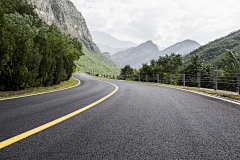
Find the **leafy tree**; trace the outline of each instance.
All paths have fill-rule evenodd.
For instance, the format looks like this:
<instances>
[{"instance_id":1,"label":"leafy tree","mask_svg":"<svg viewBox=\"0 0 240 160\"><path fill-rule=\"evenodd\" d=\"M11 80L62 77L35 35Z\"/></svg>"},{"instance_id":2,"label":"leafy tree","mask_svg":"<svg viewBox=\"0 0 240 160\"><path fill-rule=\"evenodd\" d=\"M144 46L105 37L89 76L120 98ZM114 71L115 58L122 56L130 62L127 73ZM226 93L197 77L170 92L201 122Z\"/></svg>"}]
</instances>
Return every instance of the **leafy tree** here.
<instances>
[{"instance_id":1,"label":"leafy tree","mask_svg":"<svg viewBox=\"0 0 240 160\"><path fill-rule=\"evenodd\" d=\"M126 67L122 68L121 69L120 75L132 75L133 73L133 68L130 67L130 65L126 65L124 66Z\"/></svg>"},{"instance_id":2,"label":"leafy tree","mask_svg":"<svg viewBox=\"0 0 240 160\"><path fill-rule=\"evenodd\" d=\"M159 66L161 72L162 70L165 73L170 74L174 74L178 71L180 66L182 66L183 62L182 64L182 56L179 54L170 53L172 54L168 55L167 54L163 57L158 57L160 58L156 60L156 65Z\"/></svg>"},{"instance_id":3,"label":"leafy tree","mask_svg":"<svg viewBox=\"0 0 240 160\"><path fill-rule=\"evenodd\" d=\"M192 58L190 62L181 72L181 73L188 74L196 74L198 72L210 72L211 70L211 66L209 65L204 65L202 61L200 60L199 55L195 54L196 55L192 55Z\"/></svg>"},{"instance_id":4,"label":"leafy tree","mask_svg":"<svg viewBox=\"0 0 240 160\"><path fill-rule=\"evenodd\" d=\"M225 67L224 66L224 71L228 72L226 71L236 70L240 68L240 62L238 61L239 55L236 53L229 50L228 49L225 53L226 57L226 61L227 63Z\"/></svg>"},{"instance_id":5,"label":"leafy tree","mask_svg":"<svg viewBox=\"0 0 240 160\"><path fill-rule=\"evenodd\" d=\"M81 42L79 42L77 38L70 38L70 35L63 35L56 25L48 25L40 19L34 11L34 7L21 0L1 0L0 3L0 52L0 90L17 90L29 87L54 85L69 79L76 68L75 61L79 59L83 55Z\"/></svg>"},{"instance_id":6,"label":"leafy tree","mask_svg":"<svg viewBox=\"0 0 240 160\"><path fill-rule=\"evenodd\" d=\"M159 56L159 59L154 60L154 59L150 61L150 65L146 64L148 63L142 64L142 67L140 69L140 73L143 74L153 75L160 74L174 74L178 72L180 66L182 66L182 58L180 54L176 54L172 53L171 55L167 55L167 54L164 56L163 57Z\"/></svg>"},{"instance_id":7,"label":"leafy tree","mask_svg":"<svg viewBox=\"0 0 240 160\"><path fill-rule=\"evenodd\" d=\"M143 63L145 64L142 64L142 67L138 70L140 70L140 74L143 75L148 74L149 75L153 75L153 71L151 67L151 65L150 67L147 63Z\"/></svg>"},{"instance_id":8,"label":"leafy tree","mask_svg":"<svg viewBox=\"0 0 240 160\"><path fill-rule=\"evenodd\" d=\"M224 72L225 70L224 79L228 82L234 83L235 80L235 83L237 79L236 74L237 69L240 69L240 62L238 61L239 55L235 52L228 50L225 52L226 58L225 56L226 62L227 62L225 67L223 68ZM219 86L223 89L226 89L232 91L236 91L236 85L234 84L227 83L229 84L224 84L224 86Z\"/></svg>"},{"instance_id":9,"label":"leafy tree","mask_svg":"<svg viewBox=\"0 0 240 160\"><path fill-rule=\"evenodd\" d=\"M211 83L212 79L212 78L209 77L209 74L212 74L212 67L209 65L204 65L202 61L200 60L199 55L196 54L192 55L192 58L189 64L179 72L182 73L186 75L185 81L186 80L188 86L196 86L197 80L197 73L200 72L201 74L201 79L204 79L204 81L201 81L201 86L204 87L212 87L213 83ZM206 82L208 83L205 83Z\"/></svg>"},{"instance_id":10,"label":"leafy tree","mask_svg":"<svg viewBox=\"0 0 240 160\"><path fill-rule=\"evenodd\" d=\"M9 30L7 29L8 27L8 23L6 23L6 21L3 8L2 7L1 2L0 4L0 54L0 75L4 68L4 67L10 59L11 56L16 46L15 45L15 40L13 36Z\"/></svg>"},{"instance_id":11,"label":"leafy tree","mask_svg":"<svg viewBox=\"0 0 240 160\"><path fill-rule=\"evenodd\" d=\"M140 74L140 70L136 68L134 68L133 71L134 73L132 74L136 75Z\"/></svg>"}]
</instances>

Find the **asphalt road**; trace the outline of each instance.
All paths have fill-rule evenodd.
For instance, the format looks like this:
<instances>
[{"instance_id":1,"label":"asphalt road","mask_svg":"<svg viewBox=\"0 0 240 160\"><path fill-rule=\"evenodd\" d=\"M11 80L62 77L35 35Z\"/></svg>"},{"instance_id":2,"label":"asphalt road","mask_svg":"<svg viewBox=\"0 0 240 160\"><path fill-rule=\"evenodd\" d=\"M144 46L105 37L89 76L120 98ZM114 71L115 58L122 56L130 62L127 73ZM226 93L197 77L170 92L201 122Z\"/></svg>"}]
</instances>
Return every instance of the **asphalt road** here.
<instances>
[{"instance_id":1,"label":"asphalt road","mask_svg":"<svg viewBox=\"0 0 240 160\"><path fill-rule=\"evenodd\" d=\"M117 92L107 99L91 108L75 116L53 126L14 143L1 149L0 150L0 160L9 159L240 159L240 105L235 104L193 93L165 87L133 82L120 81L89 77L85 75L73 75L80 80L82 85L69 89L51 93L22 98L0 101L0 142L52 121L95 102L114 91L117 88L111 84L96 80L106 81L117 85L119 88Z\"/></svg>"}]
</instances>

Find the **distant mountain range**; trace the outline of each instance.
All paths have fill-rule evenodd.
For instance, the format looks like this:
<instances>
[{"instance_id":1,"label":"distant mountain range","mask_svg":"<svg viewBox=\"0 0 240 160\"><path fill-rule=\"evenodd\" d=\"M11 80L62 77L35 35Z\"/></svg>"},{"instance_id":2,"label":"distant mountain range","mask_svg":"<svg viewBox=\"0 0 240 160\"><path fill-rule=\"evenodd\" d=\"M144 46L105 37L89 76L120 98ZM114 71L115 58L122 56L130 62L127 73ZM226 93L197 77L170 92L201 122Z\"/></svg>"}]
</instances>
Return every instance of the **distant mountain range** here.
<instances>
[{"instance_id":1,"label":"distant mountain range","mask_svg":"<svg viewBox=\"0 0 240 160\"><path fill-rule=\"evenodd\" d=\"M166 49L166 47L162 47L158 45L157 46L159 50L160 51L161 51L165 49Z\"/></svg>"},{"instance_id":2,"label":"distant mountain range","mask_svg":"<svg viewBox=\"0 0 240 160\"><path fill-rule=\"evenodd\" d=\"M128 48L137 46L138 45L134 43L129 41L122 41L104 32L92 31L90 31L92 37L94 42L102 45L107 45L112 48Z\"/></svg>"},{"instance_id":3,"label":"distant mountain range","mask_svg":"<svg viewBox=\"0 0 240 160\"><path fill-rule=\"evenodd\" d=\"M184 55L190 52L199 47L200 47L200 44L194 41L190 40L185 40L181 42L179 42L161 51L159 51L158 46L151 41L146 41L148 42L143 43L136 47L133 47L124 51L121 51L114 54L112 56L113 61L118 64L122 66L129 64L131 67L136 68L140 68L142 65L142 63L148 63L153 59L158 59L160 55L161 56L165 56L166 54L170 55L168 54L174 53Z\"/></svg>"},{"instance_id":4,"label":"distant mountain range","mask_svg":"<svg viewBox=\"0 0 240 160\"><path fill-rule=\"evenodd\" d=\"M111 54L111 55L115 53L121 51L129 49L127 48L131 48L132 47L122 48L113 48L107 45L104 45L97 43L96 44L102 53L105 52L107 52Z\"/></svg>"},{"instance_id":5,"label":"distant mountain range","mask_svg":"<svg viewBox=\"0 0 240 160\"><path fill-rule=\"evenodd\" d=\"M93 40L96 44L102 53L105 52L107 52L111 54L112 55L117 52L123 51L128 49L132 47L137 47L138 45L132 42L128 41L122 41L112 36L111 35L104 32L92 31L90 31L90 32L92 36ZM165 49L165 47L157 46L160 52L161 51Z\"/></svg>"},{"instance_id":6,"label":"distant mountain range","mask_svg":"<svg viewBox=\"0 0 240 160\"><path fill-rule=\"evenodd\" d=\"M155 45L152 41L148 41L144 43L143 43L136 47L133 47L124 51L121 51L116 53L112 55L112 58L114 62L122 66L127 65L129 64L131 67L136 68L140 68L142 64L148 62L151 58L152 60L153 56L160 53L156 44Z\"/></svg>"},{"instance_id":7,"label":"distant mountain range","mask_svg":"<svg viewBox=\"0 0 240 160\"><path fill-rule=\"evenodd\" d=\"M185 40L181 42L179 42L161 51L161 54L162 56L168 54L174 53L184 55L191 52L192 51L200 47L201 46L198 42L191 40Z\"/></svg>"}]
</instances>

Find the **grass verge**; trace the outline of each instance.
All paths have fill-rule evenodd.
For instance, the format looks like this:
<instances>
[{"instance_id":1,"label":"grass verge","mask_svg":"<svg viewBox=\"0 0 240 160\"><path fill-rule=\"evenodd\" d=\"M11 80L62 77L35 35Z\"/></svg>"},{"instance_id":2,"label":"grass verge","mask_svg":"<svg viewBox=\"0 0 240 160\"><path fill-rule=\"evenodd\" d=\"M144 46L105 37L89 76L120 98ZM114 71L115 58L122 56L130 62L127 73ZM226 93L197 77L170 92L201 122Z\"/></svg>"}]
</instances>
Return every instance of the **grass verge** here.
<instances>
[{"instance_id":1,"label":"grass verge","mask_svg":"<svg viewBox=\"0 0 240 160\"><path fill-rule=\"evenodd\" d=\"M68 88L76 85L80 82L78 80L72 77L67 81L63 82L60 83L60 84L47 87L38 87L28 88L24 90L16 91L0 91L0 99L10 98L24 96L29 95L42 93L47 92L59 90L66 88Z\"/></svg>"},{"instance_id":2,"label":"grass verge","mask_svg":"<svg viewBox=\"0 0 240 160\"><path fill-rule=\"evenodd\" d=\"M209 94L216 95L223 97L227 97L235 100L240 100L240 96L239 95L229 94L217 91L213 91L209 90L201 89L193 87L187 87L172 85L163 84L151 83L152 84L162 85L176 88L184 89L188 90L192 90L201 92Z\"/></svg>"}]
</instances>

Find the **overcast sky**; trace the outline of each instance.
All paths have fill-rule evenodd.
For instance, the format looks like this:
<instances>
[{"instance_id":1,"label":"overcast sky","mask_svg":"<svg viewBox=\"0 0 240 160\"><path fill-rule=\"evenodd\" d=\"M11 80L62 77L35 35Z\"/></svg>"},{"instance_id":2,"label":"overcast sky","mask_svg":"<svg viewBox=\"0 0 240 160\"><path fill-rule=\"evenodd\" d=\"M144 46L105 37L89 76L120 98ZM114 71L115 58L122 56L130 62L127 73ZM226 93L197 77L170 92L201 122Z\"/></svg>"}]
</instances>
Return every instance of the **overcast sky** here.
<instances>
[{"instance_id":1,"label":"overcast sky","mask_svg":"<svg viewBox=\"0 0 240 160\"><path fill-rule=\"evenodd\" d=\"M202 45L240 29L240 4L239 0L71 0L82 14L86 21L90 31L103 31L121 40L131 41L137 44L143 43L148 40L152 40L156 44L163 47L167 47L180 41L187 39L195 40Z\"/></svg>"}]
</instances>

